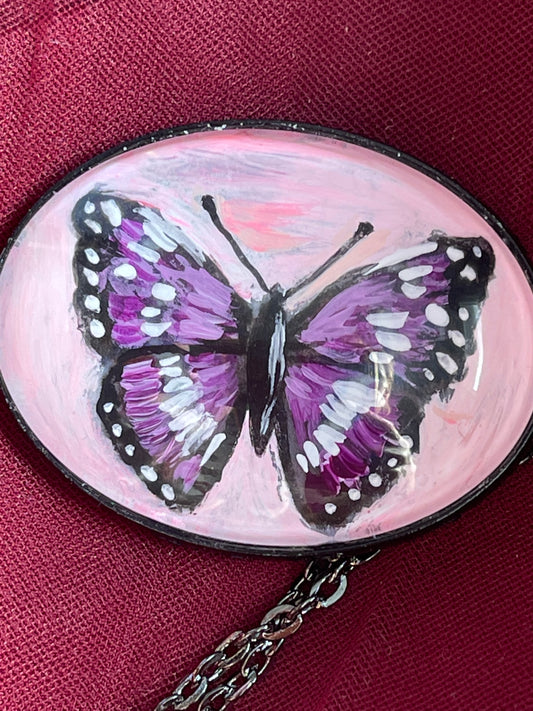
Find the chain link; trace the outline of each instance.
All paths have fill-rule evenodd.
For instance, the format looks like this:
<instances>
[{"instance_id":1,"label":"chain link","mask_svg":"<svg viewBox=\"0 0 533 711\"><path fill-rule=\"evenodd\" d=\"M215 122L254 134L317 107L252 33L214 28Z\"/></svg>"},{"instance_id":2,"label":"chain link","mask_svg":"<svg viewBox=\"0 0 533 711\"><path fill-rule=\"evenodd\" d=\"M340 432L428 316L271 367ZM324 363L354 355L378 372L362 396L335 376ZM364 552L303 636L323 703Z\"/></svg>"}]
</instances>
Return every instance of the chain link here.
<instances>
[{"instance_id":1,"label":"chain link","mask_svg":"<svg viewBox=\"0 0 533 711\"><path fill-rule=\"evenodd\" d=\"M375 557L377 550L364 557L338 555L333 557L316 559L310 562L303 573L294 583L279 603L266 614L258 626L247 631L234 631L209 655L202 660L193 672L184 677L172 694L160 702L154 711L225 711L230 704L248 691L267 667L273 656L287 638L298 630L306 614L315 609L328 607L338 601L346 590L348 573L361 564Z\"/></svg>"}]
</instances>

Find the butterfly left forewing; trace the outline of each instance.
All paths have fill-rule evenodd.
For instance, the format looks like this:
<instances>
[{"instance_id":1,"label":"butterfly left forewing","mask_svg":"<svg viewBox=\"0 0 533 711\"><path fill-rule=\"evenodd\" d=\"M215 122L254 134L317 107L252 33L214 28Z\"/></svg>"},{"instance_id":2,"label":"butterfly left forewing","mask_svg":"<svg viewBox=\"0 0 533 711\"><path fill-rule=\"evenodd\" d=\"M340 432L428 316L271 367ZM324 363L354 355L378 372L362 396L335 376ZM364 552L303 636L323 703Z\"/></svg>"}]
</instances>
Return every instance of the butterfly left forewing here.
<instances>
[{"instance_id":1,"label":"butterfly left forewing","mask_svg":"<svg viewBox=\"0 0 533 711\"><path fill-rule=\"evenodd\" d=\"M111 193L94 190L78 200L71 217L78 237L73 263L77 287L74 294L74 302L82 332L89 346L107 361L112 362L121 351L144 347L155 347L176 344L196 346L223 342L237 351L244 337L249 317L249 308L230 285L219 268L181 227L165 219L157 208Z\"/></svg>"},{"instance_id":2,"label":"butterfly left forewing","mask_svg":"<svg viewBox=\"0 0 533 711\"><path fill-rule=\"evenodd\" d=\"M419 429L427 403L438 392L443 399L451 398L453 383L465 378L467 358L476 350L475 330L494 267L494 256L489 244L481 238L458 239L435 234L427 242L407 248L382 259L380 263L345 274L288 322L288 365L285 394L280 405L280 453L299 509L306 520L318 526L339 525L350 519L361 508L381 496L412 462L412 454L419 450ZM310 461L304 446L313 454Z\"/></svg>"}]
</instances>

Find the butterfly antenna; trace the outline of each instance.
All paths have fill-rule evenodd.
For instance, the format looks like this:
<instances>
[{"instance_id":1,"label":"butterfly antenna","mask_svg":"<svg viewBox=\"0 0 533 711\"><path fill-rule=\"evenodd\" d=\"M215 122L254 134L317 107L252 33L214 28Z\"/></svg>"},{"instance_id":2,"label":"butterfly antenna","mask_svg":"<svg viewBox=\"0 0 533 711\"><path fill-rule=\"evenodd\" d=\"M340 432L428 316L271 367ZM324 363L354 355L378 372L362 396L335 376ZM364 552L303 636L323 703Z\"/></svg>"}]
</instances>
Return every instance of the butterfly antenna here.
<instances>
[{"instance_id":1,"label":"butterfly antenna","mask_svg":"<svg viewBox=\"0 0 533 711\"><path fill-rule=\"evenodd\" d=\"M368 222L361 222L352 237L348 240L323 264L316 270L295 285L284 294L287 299L314 281L320 276L362 239L371 233L374 229L372 224Z\"/></svg>"},{"instance_id":2,"label":"butterfly antenna","mask_svg":"<svg viewBox=\"0 0 533 711\"><path fill-rule=\"evenodd\" d=\"M238 259L253 276L262 290L269 293L269 289L263 278L256 268L251 264L234 237L224 226L221 221L217 211L214 199L211 195L204 195L201 200L202 206L209 215L214 225L218 230L226 239L229 243Z\"/></svg>"}]
</instances>

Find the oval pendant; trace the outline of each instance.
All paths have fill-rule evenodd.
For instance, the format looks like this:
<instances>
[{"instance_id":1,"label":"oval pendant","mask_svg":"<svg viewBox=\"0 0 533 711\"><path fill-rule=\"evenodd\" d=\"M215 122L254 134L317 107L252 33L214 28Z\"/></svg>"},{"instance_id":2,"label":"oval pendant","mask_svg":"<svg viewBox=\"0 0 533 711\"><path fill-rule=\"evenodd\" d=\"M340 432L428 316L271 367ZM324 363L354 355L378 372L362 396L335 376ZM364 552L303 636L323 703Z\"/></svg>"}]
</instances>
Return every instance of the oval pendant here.
<instances>
[{"instance_id":1,"label":"oval pendant","mask_svg":"<svg viewBox=\"0 0 533 711\"><path fill-rule=\"evenodd\" d=\"M63 471L100 500L130 518L180 538L234 550L291 555L363 549L441 521L477 496L514 461L532 432L533 352L533 301L531 268L501 224L467 193L434 170L390 148L345 133L306 126L261 122L193 126L145 137L99 157L72 174L40 201L18 230L4 254L0 280L0 368L8 401L31 438Z\"/></svg>"}]
</instances>

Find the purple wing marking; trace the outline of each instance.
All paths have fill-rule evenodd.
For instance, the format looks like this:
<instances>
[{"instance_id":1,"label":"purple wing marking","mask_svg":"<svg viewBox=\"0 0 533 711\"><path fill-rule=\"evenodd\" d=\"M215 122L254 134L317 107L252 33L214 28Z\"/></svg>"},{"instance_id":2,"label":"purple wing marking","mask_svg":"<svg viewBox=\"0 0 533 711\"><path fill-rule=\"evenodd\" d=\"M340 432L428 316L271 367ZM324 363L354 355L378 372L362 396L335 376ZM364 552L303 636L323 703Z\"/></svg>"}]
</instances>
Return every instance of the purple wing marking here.
<instances>
[{"instance_id":1,"label":"purple wing marking","mask_svg":"<svg viewBox=\"0 0 533 711\"><path fill-rule=\"evenodd\" d=\"M313 363L290 366L286 375L284 396L280 404L279 420L285 424L278 431L281 459L296 506L306 521L318 527L338 526L344 524L359 511L387 491L410 462L413 439L417 435L420 416L418 412L406 413L401 406L401 398L390 392L390 380L382 370L379 383L372 375L346 368Z\"/></svg>"},{"instance_id":2,"label":"purple wing marking","mask_svg":"<svg viewBox=\"0 0 533 711\"><path fill-rule=\"evenodd\" d=\"M150 490L170 506L192 508L201 502L207 492L218 481L239 437L245 413L246 401L243 394L242 357L237 355L204 353L193 355L181 349L175 349L154 353L125 354L111 370L104 381L97 409L111 440L122 459L134 469Z\"/></svg>"},{"instance_id":3,"label":"purple wing marking","mask_svg":"<svg viewBox=\"0 0 533 711\"><path fill-rule=\"evenodd\" d=\"M483 238L457 239L436 235L432 239L420 245L402 250L371 267L347 274L325 291L290 322L290 337L299 349L307 350L307 357L314 361L318 357L337 363L372 366L393 363L395 375L426 391L429 398L435 392L445 390L451 382L464 377L466 357L475 351L474 330L494 266L494 256L490 246Z\"/></svg>"},{"instance_id":4,"label":"purple wing marking","mask_svg":"<svg viewBox=\"0 0 533 711\"><path fill-rule=\"evenodd\" d=\"M80 200L73 210L73 222L79 237L74 258L74 267L77 283L74 299L82 330L90 346L102 356L116 357L120 349L174 345L198 345L220 341L238 343L246 328L248 313L247 306L231 287L219 269L178 226L167 222L156 209L113 195L93 191Z\"/></svg>"}]
</instances>

